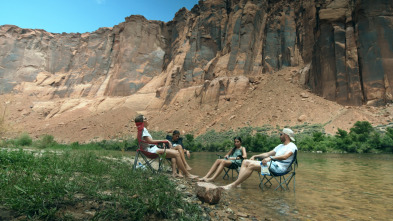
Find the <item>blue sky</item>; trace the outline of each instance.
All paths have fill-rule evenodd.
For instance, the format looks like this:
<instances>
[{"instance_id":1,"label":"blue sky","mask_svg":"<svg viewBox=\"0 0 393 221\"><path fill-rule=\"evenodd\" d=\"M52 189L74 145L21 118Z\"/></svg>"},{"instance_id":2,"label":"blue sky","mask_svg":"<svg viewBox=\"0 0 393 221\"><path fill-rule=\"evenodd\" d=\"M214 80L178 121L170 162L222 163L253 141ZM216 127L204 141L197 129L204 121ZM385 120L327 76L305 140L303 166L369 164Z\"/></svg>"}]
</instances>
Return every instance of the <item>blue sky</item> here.
<instances>
[{"instance_id":1,"label":"blue sky","mask_svg":"<svg viewBox=\"0 0 393 221\"><path fill-rule=\"evenodd\" d=\"M58 33L64 32L69 33L73 32L76 33L92 32L101 27L112 27L120 23L125 21L125 17L132 15L142 15L149 20L158 20L166 22L171 21L178 10L185 6L190 11L194 5L198 3L198 0L0 0L0 26L7 24L18 26L22 28L43 29L49 32Z\"/></svg>"}]
</instances>

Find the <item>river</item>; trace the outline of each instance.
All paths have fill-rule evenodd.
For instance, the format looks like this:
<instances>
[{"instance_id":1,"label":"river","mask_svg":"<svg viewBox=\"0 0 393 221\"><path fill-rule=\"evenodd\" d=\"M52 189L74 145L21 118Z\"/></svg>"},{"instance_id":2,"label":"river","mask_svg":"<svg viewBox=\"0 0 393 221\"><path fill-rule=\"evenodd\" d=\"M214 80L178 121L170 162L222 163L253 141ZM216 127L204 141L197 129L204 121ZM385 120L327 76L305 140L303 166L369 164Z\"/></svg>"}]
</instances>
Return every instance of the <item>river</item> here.
<instances>
[{"instance_id":1,"label":"river","mask_svg":"<svg viewBox=\"0 0 393 221\"><path fill-rule=\"evenodd\" d=\"M240 187L230 190L231 206L235 206L241 212L257 217L258 219L271 218L275 220L393 220L393 155L383 154L328 154L306 153L299 152L298 157L299 166L296 170L296 192L293 191L293 185L291 181L290 191L276 191L269 189L263 191L258 187L259 181L258 173L254 172ZM192 153L191 159L187 160L192 169L192 173L203 177L217 158L216 153L204 153ZM223 172L213 183L217 185L226 185L233 180L222 180ZM252 157L253 153L248 153L248 157Z\"/></svg>"}]
</instances>

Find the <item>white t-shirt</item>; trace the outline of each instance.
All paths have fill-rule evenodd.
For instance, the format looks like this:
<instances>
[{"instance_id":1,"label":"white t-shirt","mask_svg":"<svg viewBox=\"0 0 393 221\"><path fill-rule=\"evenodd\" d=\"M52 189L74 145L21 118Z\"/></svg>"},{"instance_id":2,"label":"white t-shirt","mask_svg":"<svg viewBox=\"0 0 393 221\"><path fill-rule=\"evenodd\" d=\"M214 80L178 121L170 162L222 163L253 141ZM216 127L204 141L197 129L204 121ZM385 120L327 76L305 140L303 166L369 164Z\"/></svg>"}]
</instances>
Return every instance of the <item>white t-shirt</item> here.
<instances>
[{"instance_id":1,"label":"white t-shirt","mask_svg":"<svg viewBox=\"0 0 393 221\"><path fill-rule=\"evenodd\" d=\"M294 153L296 149L297 151L297 146L293 143L291 142L286 145L282 144L281 144L275 147L273 151L276 153L275 156L279 156L283 155L288 151L292 151L290 152ZM280 162L281 161L276 161L275 163L280 167L284 169L286 169L289 165L289 163L293 160L294 156L294 154L292 154L289 158Z\"/></svg>"},{"instance_id":2,"label":"white t-shirt","mask_svg":"<svg viewBox=\"0 0 393 221\"><path fill-rule=\"evenodd\" d=\"M155 150L157 149L156 145L150 144L143 142L141 142L141 145L145 151L151 152L153 153L157 152ZM152 140L152 137L146 128L144 128L142 134L142 140L147 141L143 138L146 137L150 137Z\"/></svg>"}]
</instances>

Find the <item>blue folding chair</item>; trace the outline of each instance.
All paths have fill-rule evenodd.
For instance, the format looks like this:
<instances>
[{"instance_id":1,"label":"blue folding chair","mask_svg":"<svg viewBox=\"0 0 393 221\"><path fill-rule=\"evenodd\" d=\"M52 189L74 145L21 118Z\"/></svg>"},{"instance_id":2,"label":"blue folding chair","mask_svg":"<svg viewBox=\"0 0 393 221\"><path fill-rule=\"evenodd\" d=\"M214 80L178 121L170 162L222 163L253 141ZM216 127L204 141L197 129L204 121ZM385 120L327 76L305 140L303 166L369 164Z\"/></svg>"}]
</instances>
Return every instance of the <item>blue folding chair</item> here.
<instances>
[{"instance_id":1,"label":"blue folding chair","mask_svg":"<svg viewBox=\"0 0 393 221\"><path fill-rule=\"evenodd\" d=\"M288 166L287 170L285 172L281 173L275 173L274 171L270 170L270 164L268 169L270 173L270 175L261 175L261 173L259 173L260 182L259 186L263 191L264 187L271 188L272 184L271 180L274 179L278 182L278 186L274 189L276 190L279 188L282 190L289 190L289 185L292 179L293 179L293 185L294 185L293 189L295 192L295 185L296 167L298 167L297 154L297 149L294 153L294 157L293 159ZM280 160L271 159L274 161L278 161Z\"/></svg>"}]
</instances>

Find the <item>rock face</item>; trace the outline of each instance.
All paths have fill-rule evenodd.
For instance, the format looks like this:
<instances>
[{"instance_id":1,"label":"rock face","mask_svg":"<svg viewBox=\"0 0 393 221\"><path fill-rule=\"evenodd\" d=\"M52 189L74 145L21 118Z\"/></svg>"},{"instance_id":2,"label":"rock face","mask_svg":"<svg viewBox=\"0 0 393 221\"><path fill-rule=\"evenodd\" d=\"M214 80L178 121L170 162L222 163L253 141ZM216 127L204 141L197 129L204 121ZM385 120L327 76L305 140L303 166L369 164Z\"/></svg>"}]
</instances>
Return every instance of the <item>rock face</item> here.
<instances>
[{"instance_id":1,"label":"rock face","mask_svg":"<svg viewBox=\"0 0 393 221\"><path fill-rule=\"evenodd\" d=\"M389 0L325 0L280 1L272 0L207 0L199 2L190 12L184 8L179 11L171 22L147 21L143 16L130 16L122 23L111 28L102 28L92 33L71 33L55 34L40 30L21 29L15 26L0 26L0 77L1 93L7 93L13 90L48 98L70 98L110 96L131 96L137 94L152 94L162 101L157 107L186 99L194 98L205 104L217 103L220 97L229 97L234 93L242 94L246 88L252 87L256 79L264 75L273 74L284 67L303 67L298 83L325 98L346 105L383 105L393 100L393 40L393 2Z\"/></svg>"}]
</instances>

